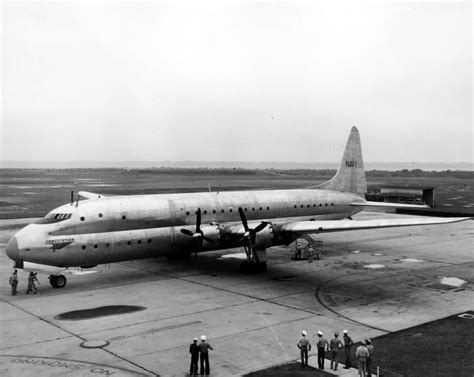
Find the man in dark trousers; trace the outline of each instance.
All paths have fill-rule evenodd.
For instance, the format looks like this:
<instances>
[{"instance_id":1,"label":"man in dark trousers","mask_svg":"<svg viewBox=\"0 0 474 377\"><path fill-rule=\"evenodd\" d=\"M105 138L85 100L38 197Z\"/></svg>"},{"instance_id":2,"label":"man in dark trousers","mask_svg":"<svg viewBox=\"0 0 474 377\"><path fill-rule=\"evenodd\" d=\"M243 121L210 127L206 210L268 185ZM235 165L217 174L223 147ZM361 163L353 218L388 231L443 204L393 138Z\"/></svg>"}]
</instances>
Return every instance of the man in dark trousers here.
<instances>
[{"instance_id":1,"label":"man in dark trousers","mask_svg":"<svg viewBox=\"0 0 474 377\"><path fill-rule=\"evenodd\" d=\"M323 335L322 331L318 331L317 347L318 351L318 368L324 370L325 352L329 347L329 345L327 341L323 336Z\"/></svg>"},{"instance_id":2,"label":"man in dark trousers","mask_svg":"<svg viewBox=\"0 0 474 377\"><path fill-rule=\"evenodd\" d=\"M208 375L210 374L210 370L209 357L208 351L213 349L210 344L206 342L206 336L202 334L201 339L201 343L199 344L200 358L200 373L201 375L205 374Z\"/></svg>"},{"instance_id":3,"label":"man in dark trousers","mask_svg":"<svg viewBox=\"0 0 474 377\"><path fill-rule=\"evenodd\" d=\"M37 276L36 278L37 273L31 272L30 273L28 277L28 282L27 289L26 293L29 294L29 292L34 292L34 294L37 294L37 289L35 285L35 282L38 282Z\"/></svg>"},{"instance_id":4,"label":"man in dark trousers","mask_svg":"<svg viewBox=\"0 0 474 377\"><path fill-rule=\"evenodd\" d=\"M190 375L197 375L198 373L199 350L199 347L197 343L198 339L194 338L192 343L189 348L189 353L191 354Z\"/></svg>"},{"instance_id":5,"label":"man in dark trousers","mask_svg":"<svg viewBox=\"0 0 474 377\"><path fill-rule=\"evenodd\" d=\"M353 344L353 341L349 335L347 330L343 330L343 336L345 355L345 364L344 369L349 369L351 366L350 356L351 348Z\"/></svg>"},{"instance_id":6,"label":"man in dark trousers","mask_svg":"<svg viewBox=\"0 0 474 377\"><path fill-rule=\"evenodd\" d=\"M9 282L11 286L11 295L15 295L17 294L18 278L17 274L17 270L15 269L9 280Z\"/></svg>"},{"instance_id":7,"label":"man in dark trousers","mask_svg":"<svg viewBox=\"0 0 474 377\"><path fill-rule=\"evenodd\" d=\"M369 355L367 359L366 367L367 373L367 377L371 377L371 367L373 359L374 351L374 347L371 341L371 339L366 339L366 343L367 345L366 347L368 351Z\"/></svg>"},{"instance_id":8,"label":"man in dark trousers","mask_svg":"<svg viewBox=\"0 0 474 377\"><path fill-rule=\"evenodd\" d=\"M307 333L304 329L302 333L302 335L299 339L297 345L300 350L301 356L301 362L302 368L309 365L308 364L308 353L311 349L311 345L309 341L306 337Z\"/></svg>"}]
</instances>

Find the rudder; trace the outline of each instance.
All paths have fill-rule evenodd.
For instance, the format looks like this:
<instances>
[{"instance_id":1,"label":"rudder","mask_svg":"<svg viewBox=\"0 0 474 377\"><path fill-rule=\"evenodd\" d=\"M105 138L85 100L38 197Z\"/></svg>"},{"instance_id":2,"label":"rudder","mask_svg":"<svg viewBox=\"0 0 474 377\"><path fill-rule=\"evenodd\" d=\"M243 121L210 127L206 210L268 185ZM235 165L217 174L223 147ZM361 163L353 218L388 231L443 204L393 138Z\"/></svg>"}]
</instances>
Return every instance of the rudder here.
<instances>
[{"instance_id":1,"label":"rudder","mask_svg":"<svg viewBox=\"0 0 474 377\"><path fill-rule=\"evenodd\" d=\"M340 165L334 177L330 180L322 184L314 187L321 189L325 189L356 193L363 197L367 191L367 187L364 168L363 164L362 151L359 133L357 127L352 127L344 152Z\"/></svg>"}]
</instances>

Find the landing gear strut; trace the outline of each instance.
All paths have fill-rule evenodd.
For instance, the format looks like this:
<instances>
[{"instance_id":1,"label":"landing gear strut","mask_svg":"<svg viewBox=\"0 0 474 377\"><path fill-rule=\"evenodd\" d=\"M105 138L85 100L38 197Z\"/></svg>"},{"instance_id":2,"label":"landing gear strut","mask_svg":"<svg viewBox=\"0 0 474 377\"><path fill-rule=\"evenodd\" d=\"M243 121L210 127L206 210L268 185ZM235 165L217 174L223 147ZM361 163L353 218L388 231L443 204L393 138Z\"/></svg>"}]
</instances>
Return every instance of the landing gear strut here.
<instances>
[{"instance_id":1,"label":"landing gear strut","mask_svg":"<svg viewBox=\"0 0 474 377\"><path fill-rule=\"evenodd\" d=\"M50 275L49 278L50 283L52 287L57 288L62 288L66 286L67 280L65 276L63 275Z\"/></svg>"}]
</instances>

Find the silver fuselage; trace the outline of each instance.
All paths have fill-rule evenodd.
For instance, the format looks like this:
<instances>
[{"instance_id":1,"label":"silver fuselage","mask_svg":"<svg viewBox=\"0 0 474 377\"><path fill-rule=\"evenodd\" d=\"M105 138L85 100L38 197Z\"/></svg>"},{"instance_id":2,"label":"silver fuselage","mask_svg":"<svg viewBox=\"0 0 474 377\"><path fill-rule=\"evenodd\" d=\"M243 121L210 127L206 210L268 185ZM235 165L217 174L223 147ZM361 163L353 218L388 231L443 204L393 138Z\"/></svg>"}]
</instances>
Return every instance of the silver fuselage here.
<instances>
[{"instance_id":1,"label":"silver fuselage","mask_svg":"<svg viewBox=\"0 0 474 377\"><path fill-rule=\"evenodd\" d=\"M244 210L250 226L259 224L263 220L270 222L266 233L270 237L265 246L290 243L295 237L279 232L279 224L300 220L338 220L352 215L362 209L352 207L350 203L365 201L356 194L335 191L310 189L306 190L275 190L147 195L106 197L76 202L59 207L49 213L67 213L69 218L61 221L49 223L42 221L27 226L15 235L19 255L9 255L12 259L60 267L88 266L107 263L160 256L220 249L241 246L235 243L235 238L229 236L242 230L238 207ZM216 238L216 243L198 246L192 238L181 233L181 229L194 230L196 219L196 212L200 207L202 215L202 226L211 230ZM58 248L51 245L63 245Z\"/></svg>"}]
</instances>

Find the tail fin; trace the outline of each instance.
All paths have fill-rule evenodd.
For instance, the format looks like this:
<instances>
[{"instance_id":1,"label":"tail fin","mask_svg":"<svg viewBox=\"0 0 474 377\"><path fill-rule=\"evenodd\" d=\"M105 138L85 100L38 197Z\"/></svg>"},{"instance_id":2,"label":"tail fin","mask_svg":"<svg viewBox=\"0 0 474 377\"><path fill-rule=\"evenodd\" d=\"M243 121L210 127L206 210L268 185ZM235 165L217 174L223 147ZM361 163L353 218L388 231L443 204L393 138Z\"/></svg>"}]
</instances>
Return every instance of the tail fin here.
<instances>
[{"instance_id":1,"label":"tail fin","mask_svg":"<svg viewBox=\"0 0 474 377\"><path fill-rule=\"evenodd\" d=\"M367 191L367 187L363 163L361 145L359 133L357 127L352 127L350 135L345 148L341 162L335 176L330 180L316 187L321 189L325 189L356 193L362 196L364 196Z\"/></svg>"}]
</instances>

